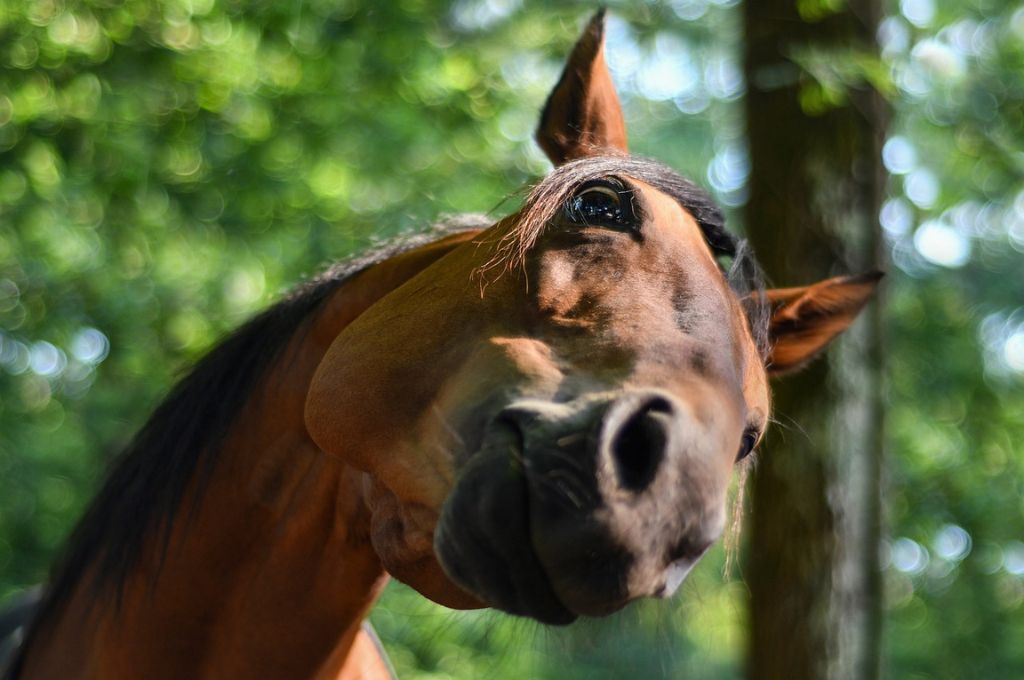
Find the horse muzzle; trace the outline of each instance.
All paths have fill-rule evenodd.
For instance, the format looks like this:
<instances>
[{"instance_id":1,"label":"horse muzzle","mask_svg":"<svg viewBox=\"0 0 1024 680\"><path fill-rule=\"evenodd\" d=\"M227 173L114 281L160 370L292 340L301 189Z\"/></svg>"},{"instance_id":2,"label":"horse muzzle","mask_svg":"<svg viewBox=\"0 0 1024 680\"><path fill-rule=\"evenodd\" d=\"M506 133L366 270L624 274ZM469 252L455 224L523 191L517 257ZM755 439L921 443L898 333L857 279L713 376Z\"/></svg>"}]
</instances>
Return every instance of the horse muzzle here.
<instances>
[{"instance_id":1,"label":"horse muzzle","mask_svg":"<svg viewBox=\"0 0 1024 680\"><path fill-rule=\"evenodd\" d=\"M445 571L457 584L496 608L549 623L568 623L579 615L600 616L612 613L638 597L671 595L722 529L730 466L724 465L713 423L702 423L683 402L663 391L621 392L563 404L522 400L502 410L489 426L480 450L467 461L457 484L445 504L435 537L435 550Z\"/></svg>"}]
</instances>

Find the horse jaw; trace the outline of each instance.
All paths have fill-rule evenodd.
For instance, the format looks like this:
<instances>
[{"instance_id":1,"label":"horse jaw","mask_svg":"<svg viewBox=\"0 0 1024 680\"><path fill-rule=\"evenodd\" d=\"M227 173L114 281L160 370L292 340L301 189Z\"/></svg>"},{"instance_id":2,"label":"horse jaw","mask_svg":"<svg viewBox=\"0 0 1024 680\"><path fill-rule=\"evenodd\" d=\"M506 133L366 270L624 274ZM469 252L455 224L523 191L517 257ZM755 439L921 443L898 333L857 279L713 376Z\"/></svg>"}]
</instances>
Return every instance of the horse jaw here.
<instances>
[{"instance_id":1,"label":"horse jaw","mask_svg":"<svg viewBox=\"0 0 1024 680\"><path fill-rule=\"evenodd\" d=\"M402 502L395 493L368 475L363 475L363 495L371 513L370 536L375 552L390 575L413 587L423 595L435 602L454 609L474 609L488 606L460 588L454 586L440 567L434 555L433 546L437 512L424 504Z\"/></svg>"}]
</instances>

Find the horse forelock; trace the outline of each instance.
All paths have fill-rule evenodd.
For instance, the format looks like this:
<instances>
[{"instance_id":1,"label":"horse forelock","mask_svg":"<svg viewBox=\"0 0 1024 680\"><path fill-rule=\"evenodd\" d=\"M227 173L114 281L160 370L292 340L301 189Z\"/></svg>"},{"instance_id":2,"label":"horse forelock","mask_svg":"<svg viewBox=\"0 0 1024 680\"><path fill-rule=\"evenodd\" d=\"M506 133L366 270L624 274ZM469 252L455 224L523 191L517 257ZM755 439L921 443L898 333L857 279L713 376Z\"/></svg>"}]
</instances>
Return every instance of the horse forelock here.
<instances>
[{"instance_id":1,"label":"horse forelock","mask_svg":"<svg viewBox=\"0 0 1024 680\"><path fill-rule=\"evenodd\" d=\"M482 269L489 270L499 265L506 269L513 269L521 265L549 223L563 210L566 203L584 183L604 177L613 176L630 177L644 182L671 197L695 219L709 248L715 256L731 258L731 263L722 271L739 300L747 318L752 338L762 358L766 359L770 350L769 332L770 308L767 301L762 272L749 243L726 230L724 214L706 190L659 162L641 157L620 155L579 158L557 167L530 191L516 222L497 244L495 258Z\"/></svg>"}]
</instances>

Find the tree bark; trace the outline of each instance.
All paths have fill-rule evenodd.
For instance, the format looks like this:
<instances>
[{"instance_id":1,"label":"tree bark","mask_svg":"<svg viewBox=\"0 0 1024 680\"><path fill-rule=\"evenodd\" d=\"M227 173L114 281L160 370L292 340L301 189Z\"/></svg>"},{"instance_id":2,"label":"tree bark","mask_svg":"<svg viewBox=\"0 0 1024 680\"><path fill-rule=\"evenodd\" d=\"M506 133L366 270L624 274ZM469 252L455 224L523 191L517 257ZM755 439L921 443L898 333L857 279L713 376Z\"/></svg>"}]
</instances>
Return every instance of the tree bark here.
<instances>
[{"instance_id":1,"label":"tree bark","mask_svg":"<svg viewBox=\"0 0 1024 680\"><path fill-rule=\"evenodd\" d=\"M881 354L878 305L872 305L825 359L819 359L801 373L774 381L776 423L761 451L753 486L752 530L745 573L751 589L748 677L755 679L875 678L879 675L881 586L878 547L881 531L880 491L882 455ZM879 0L851 0L841 3L786 0L747 0L743 9L746 35L747 121L752 171L745 217L748 233L769 280L776 286L800 285L836 275L877 269L880 257L877 219L884 181L880 158L886 115L881 99L859 74L844 73L852 53L877 59L876 30L880 12Z\"/></svg>"}]
</instances>

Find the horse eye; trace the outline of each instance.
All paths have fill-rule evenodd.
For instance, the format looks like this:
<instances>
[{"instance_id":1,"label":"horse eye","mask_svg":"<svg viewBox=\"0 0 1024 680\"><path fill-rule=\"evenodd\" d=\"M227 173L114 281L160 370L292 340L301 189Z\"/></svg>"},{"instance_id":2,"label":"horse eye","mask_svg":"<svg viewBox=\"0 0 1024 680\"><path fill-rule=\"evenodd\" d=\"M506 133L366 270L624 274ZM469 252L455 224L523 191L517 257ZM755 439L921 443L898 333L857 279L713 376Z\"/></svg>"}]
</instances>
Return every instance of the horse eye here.
<instances>
[{"instance_id":1,"label":"horse eye","mask_svg":"<svg viewBox=\"0 0 1024 680\"><path fill-rule=\"evenodd\" d=\"M631 192L602 183L585 186L567 202L565 209L566 216L571 223L583 226L608 226L616 228L629 228L633 226L634 218L631 207Z\"/></svg>"},{"instance_id":2,"label":"horse eye","mask_svg":"<svg viewBox=\"0 0 1024 680\"><path fill-rule=\"evenodd\" d=\"M758 431L751 429L753 430L748 430L744 433L740 448L736 458L736 463L747 457L753 450L758 440Z\"/></svg>"}]
</instances>

